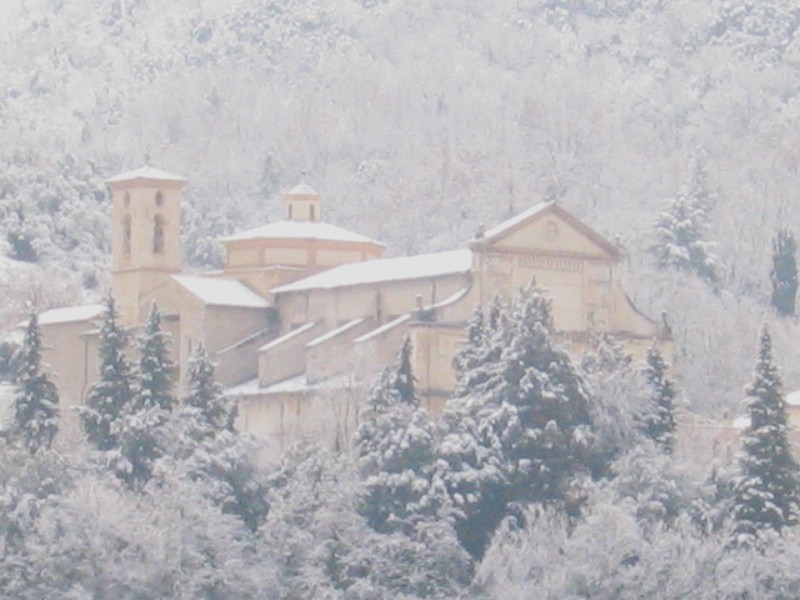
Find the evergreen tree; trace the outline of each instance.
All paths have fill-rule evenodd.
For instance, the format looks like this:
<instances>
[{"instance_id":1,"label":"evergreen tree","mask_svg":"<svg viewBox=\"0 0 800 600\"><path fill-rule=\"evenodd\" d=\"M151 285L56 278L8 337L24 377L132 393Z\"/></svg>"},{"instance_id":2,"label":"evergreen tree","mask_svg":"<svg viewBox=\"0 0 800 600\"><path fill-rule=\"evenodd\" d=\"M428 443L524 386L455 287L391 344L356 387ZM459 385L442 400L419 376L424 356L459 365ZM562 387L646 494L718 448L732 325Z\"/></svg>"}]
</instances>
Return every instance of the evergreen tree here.
<instances>
[{"instance_id":1,"label":"evergreen tree","mask_svg":"<svg viewBox=\"0 0 800 600\"><path fill-rule=\"evenodd\" d=\"M147 322L138 339L140 357L137 388L134 397L122 407L120 416L113 425L112 431L117 437L118 447L110 457L111 466L123 480L135 487L141 487L151 478L154 464L163 451L166 441L165 427L174 403L172 391L173 364L169 357L168 336L161 328L161 316L154 302L151 308Z\"/></svg>"},{"instance_id":2,"label":"evergreen tree","mask_svg":"<svg viewBox=\"0 0 800 600\"><path fill-rule=\"evenodd\" d=\"M175 401L173 390L174 363L169 357L169 335L161 329L161 314L153 302L146 325L139 340L140 361L139 368L139 384L138 395L141 406L149 408L157 408L167 413L172 412Z\"/></svg>"},{"instance_id":3,"label":"evergreen tree","mask_svg":"<svg viewBox=\"0 0 800 600\"><path fill-rule=\"evenodd\" d=\"M427 411L419 407L409 360L411 349L410 339L406 337L399 353L397 367L384 369L367 402L367 408L354 438L357 464L364 488L358 509L374 530L384 533L399 531L409 534L421 519L434 519L445 498L444 490L436 485L433 479L436 446L434 428Z\"/></svg>"},{"instance_id":4,"label":"evergreen tree","mask_svg":"<svg viewBox=\"0 0 800 600\"><path fill-rule=\"evenodd\" d=\"M761 531L770 529L779 531L783 528L797 523L800 509L798 502L798 466L791 453L788 435L788 424L781 378L773 362L771 338L766 326L762 332L753 382L747 387L749 424L742 436L742 447L740 455L740 476L735 480L733 506L735 542L740 545L745 545Z\"/></svg>"},{"instance_id":5,"label":"evergreen tree","mask_svg":"<svg viewBox=\"0 0 800 600\"><path fill-rule=\"evenodd\" d=\"M653 392L653 406L644 416L643 428L646 435L660 446L665 453L670 454L674 451L676 425L674 409L674 402L677 392L674 382L667 376L667 366L657 346L655 344L648 350L645 373L647 380Z\"/></svg>"},{"instance_id":6,"label":"evergreen tree","mask_svg":"<svg viewBox=\"0 0 800 600\"><path fill-rule=\"evenodd\" d=\"M576 475L587 471L590 463L591 421L587 392L569 356L555 345L549 301L534 289L527 289L507 312L490 339L486 362L474 367L465 377L479 383L465 387L464 395L449 402L443 417L444 436L439 449L444 478L453 501L460 513L456 528L463 545L475 557L481 556L494 529L505 516L520 513L525 504L540 503L570 508L574 499L571 492Z\"/></svg>"},{"instance_id":7,"label":"evergreen tree","mask_svg":"<svg viewBox=\"0 0 800 600\"><path fill-rule=\"evenodd\" d=\"M712 284L717 281L717 260L713 253L714 244L705 239L709 225L712 200L707 188L705 170L701 163L696 163L692 178L685 191L681 192L674 198L667 200L665 208L658 216L654 232L656 241L652 249L661 268L673 268L693 272Z\"/></svg>"},{"instance_id":8,"label":"evergreen tree","mask_svg":"<svg viewBox=\"0 0 800 600\"><path fill-rule=\"evenodd\" d=\"M780 228L773 242L773 267L771 273L772 292L771 301L772 305L781 316L793 316L795 312L795 304L798 285L798 276L796 260L797 245L792 232L784 228Z\"/></svg>"},{"instance_id":9,"label":"evergreen tree","mask_svg":"<svg viewBox=\"0 0 800 600\"><path fill-rule=\"evenodd\" d=\"M118 439L114 424L123 414L124 406L133 400L134 392L132 369L126 354L128 343L128 333L118 322L118 315L113 298L109 297L100 330L99 341L99 379L90 388L85 406L79 408L84 430L90 442L102 451L107 451L118 447Z\"/></svg>"},{"instance_id":10,"label":"evergreen tree","mask_svg":"<svg viewBox=\"0 0 800 600\"><path fill-rule=\"evenodd\" d=\"M453 366L457 376L455 396L465 396L471 388L485 381L486 373L476 367L497 358L499 347L491 345L490 341L495 332L500 328L503 317L503 307L502 302L498 296L494 296L485 315L481 307L477 306L467 323L466 330L466 340L459 348L453 359Z\"/></svg>"},{"instance_id":11,"label":"evergreen tree","mask_svg":"<svg viewBox=\"0 0 800 600\"><path fill-rule=\"evenodd\" d=\"M42 448L49 448L58 430L59 411L58 406L59 400L56 387L42 370L41 354L42 350L41 333L37 315L32 313L29 319L20 356L20 370L17 381L18 387L13 402L14 416L12 434L32 455Z\"/></svg>"},{"instance_id":12,"label":"evergreen tree","mask_svg":"<svg viewBox=\"0 0 800 600\"><path fill-rule=\"evenodd\" d=\"M188 390L179 413L177 436L175 442L175 456L184 463L190 478L204 484L211 498L224 512L237 515L254 531L261 523L267 512L266 492L254 459L254 445L251 439L235 430L235 421L237 414L235 399L224 395L220 386L214 379L215 368L202 343L197 346L190 359L188 377Z\"/></svg>"}]
</instances>

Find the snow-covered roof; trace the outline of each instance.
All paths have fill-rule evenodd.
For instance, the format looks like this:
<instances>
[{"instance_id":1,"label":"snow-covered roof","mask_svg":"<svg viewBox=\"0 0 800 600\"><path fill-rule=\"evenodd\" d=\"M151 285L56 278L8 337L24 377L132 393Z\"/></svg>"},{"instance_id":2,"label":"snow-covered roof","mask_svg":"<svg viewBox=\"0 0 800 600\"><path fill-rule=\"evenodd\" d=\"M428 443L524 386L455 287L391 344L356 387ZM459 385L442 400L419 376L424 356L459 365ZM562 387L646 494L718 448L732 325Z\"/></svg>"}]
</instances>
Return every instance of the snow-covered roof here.
<instances>
[{"instance_id":1,"label":"snow-covered roof","mask_svg":"<svg viewBox=\"0 0 800 600\"><path fill-rule=\"evenodd\" d=\"M384 246L381 242L328 223L312 221L290 221L286 220L267 224L222 238L222 242L256 239L310 239L351 242L367 243Z\"/></svg>"},{"instance_id":2,"label":"snow-covered roof","mask_svg":"<svg viewBox=\"0 0 800 600\"><path fill-rule=\"evenodd\" d=\"M172 278L188 291L203 301L206 305L227 306L249 308L265 308L270 306L268 301L254 292L237 280L211 277L176 275Z\"/></svg>"},{"instance_id":3,"label":"snow-covered roof","mask_svg":"<svg viewBox=\"0 0 800 600\"><path fill-rule=\"evenodd\" d=\"M159 180L186 183L188 180L184 177L145 165L145 166L129 171L123 173L106 180L106 183L116 183L141 179Z\"/></svg>"},{"instance_id":4,"label":"snow-covered roof","mask_svg":"<svg viewBox=\"0 0 800 600\"><path fill-rule=\"evenodd\" d=\"M381 326L364 334L364 335L357 337L354 341L355 344L365 342L393 329L404 323L409 321L412 314L408 313L388 322Z\"/></svg>"},{"instance_id":5,"label":"snow-covered roof","mask_svg":"<svg viewBox=\"0 0 800 600\"><path fill-rule=\"evenodd\" d=\"M367 320L366 318L358 318L349 321L338 327L333 329L330 331L307 343L305 347L310 348L318 346L357 326Z\"/></svg>"},{"instance_id":6,"label":"snow-covered roof","mask_svg":"<svg viewBox=\"0 0 800 600\"><path fill-rule=\"evenodd\" d=\"M431 277L468 272L472 265L472 255L470 250L464 249L414 256L371 260L346 264L274 289L271 292L278 293L314 289L329 289L348 286L398 280Z\"/></svg>"},{"instance_id":7,"label":"snow-covered roof","mask_svg":"<svg viewBox=\"0 0 800 600\"><path fill-rule=\"evenodd\" d=\"M320 381L310 382L304 374L264 387L260 387L258 377L225 390L225 395L241 397L271 394L301 393L318 392L328 390L341 390L364 385L349 374L339 374Z\"/></svg>"},{"instance_id":8,"label":"snow-covered roof","mask_svg":"<svg viewBox=\"0 0 800 600\"><path fill-rule=\"evenodd\" d=\"M269 342L260 348L259 347L259 352L267 351L273 349L294 338L304 333L317 325L317 323L312 321L313 322L308 322L299 327L288 332L282 336L275 339Z\"/></svg>"},{"instance_id":9,"label":"snow-covered roof","mask_svg":"<svg viewBox=\"0 0 800 600\"><path fill-rule=\"evenodd\" d=\"M786 395L786 401L787 405L792 406L800 406L800 390L797 390Z\"/></svg>"},{"instance_id":10,"label":"snow-covered roof","mask_svg":"<svg viewBox=\"0 0 800 600\"><path fill-rule=\"evenodd\" d=\"M102 315L105 310L104 305L86 305L82 306L77 306L52 309L44 312L39 315L39 325L49 325L72 322L87 321L97 318Z\"/></svg>"},{"instance_id":11,"label":"snow-covered roof","mask_svg":"<svg viewBox=\"0 0 800 600\"><path fill-rule=\"evenodd\" d=\"M520 224L537 215L556 203L552 202L544 202L537 204L525 211L484 232L482 239L492 239L502 235L514 228Z\"/></svg>"},{"instance_id":12,"label":"snow-covered roof","mask_svg":"<svg viewBox=\"0 0 800 600\"><path fill-rule=\"evenodd\" d=\"M287 195L301 195L305 196L309 195L318 196L319 194L310 186L304 183L301 183L290 190Z\"/></svg>"},{"instance_id":13,"label":"snow-covered roof","mask_svg":"<svg viewBox=\"0 0 800 600\"><path fill-rule=\"evenodd\" d=\"M537 204L517 215L484 232L482 236L471 239L472 244L482 245L502 237L524 223L545 212L553 212L605 251L613 256L619 256L619 250L609 241L580 220L555 201L550 201Z\"/></svg>"}]
</instances>

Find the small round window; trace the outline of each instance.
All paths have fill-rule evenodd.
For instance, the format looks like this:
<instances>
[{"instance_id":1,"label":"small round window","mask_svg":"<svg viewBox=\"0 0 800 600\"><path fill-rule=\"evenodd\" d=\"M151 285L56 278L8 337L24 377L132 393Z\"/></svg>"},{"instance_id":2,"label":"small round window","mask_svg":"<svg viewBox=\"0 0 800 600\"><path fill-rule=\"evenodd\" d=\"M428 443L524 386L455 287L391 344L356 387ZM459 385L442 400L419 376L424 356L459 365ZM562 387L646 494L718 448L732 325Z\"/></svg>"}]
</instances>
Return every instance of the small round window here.
<instances>
[{"instance_id":1,"label":"small round window","mask_svg":"<svg viewBox=\"0 0 800 600\"><path fill-rule=\"evenodd\" d=\"M164 202L164 197L162 192L160 191L159 190L156 194L155 198L155 202L156 206L161 207L163 206Z\"/></svg>"},{"instance_id":2,"label":"small round window","mask_svg":"<svg viewBox=\"0 0 800 600\"><path fill-rule=\"evenodd\" d=\"M555 239L558 235L558 225L553 221L547 221L545 228L546 237L549 239Z\"/></svg>"}]
</instances>

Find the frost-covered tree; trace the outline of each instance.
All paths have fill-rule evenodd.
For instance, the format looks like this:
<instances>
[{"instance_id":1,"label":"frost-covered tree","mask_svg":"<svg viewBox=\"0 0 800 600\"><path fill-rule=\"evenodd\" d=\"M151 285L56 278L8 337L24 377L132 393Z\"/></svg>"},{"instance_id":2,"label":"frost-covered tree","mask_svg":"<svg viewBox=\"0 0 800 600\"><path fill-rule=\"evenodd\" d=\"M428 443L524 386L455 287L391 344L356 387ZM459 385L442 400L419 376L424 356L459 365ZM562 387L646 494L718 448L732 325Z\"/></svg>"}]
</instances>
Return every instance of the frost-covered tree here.
<instances>
[{"instance_id":1,"label":"frost-covered tree","mask_svg":"<svg viewBox=\"0 0 800 600\"><path fill-rule=\"evenodd\" d=\"M335 456L313 447L299 446L284 455L280 467L271 481L271 510L261 531L267 551L278 567L278 599L313 600L317 598L401 598L409 600L426 598L445 599L460 597L468 580L469 570L465 553L459 546L448 523L438 520L421 523L412 537L401 532L377 533L359 513L359 477L350 461L343 455Z\"/></svg>"},{"instance_id":2,"label":"frost-covered tree","mask_svg":"<svg viewBox=\"0 0 800 600\"><path fill-rule=\"evenodd\" d=\"M652 394L649 408L643 416L643 426L645 435L656 443L666 454L670 454L674 451L676 430L675 409L674 405L677 392L675 384L667 372L667 366L658 347L654 344L649 350L647 355L645 373Z\"/></svg>"},{"instance_id":3,"label":"frost-covered tree","mask_svg":"<svg viewBox=\"0 0 800 600\"><path fill-rule=\"evenodd\" d=\"M798 283L798 275L796 259L797 249L797 244L791 231L785 228L780 228L773 241L771 281L772 287L771 303L780 316L793 316L795 312L795 306Z\"/></svg>"},{"instance_id":4,"label":"frost-covered tree","mask_svg":"<svg viewBox=\"0 0 800 600\"><path fill-rule=\"evenodd\" d=\"M74 472L67 457L62 452L40 452L33 455L21 448L3 445L0 449L0 597L6 598L47 597L58 597L60 594L38 594L34 586L46 569L44 560L53 549L40 553L33 551L31 540L35 535L42 514L73 486Z\"/></svg>"},{"instance_id":5,"label":"frost-covered tree","mask_svg":"<svg viewBox=\"0 0 800 600\"><path fill-rule=\"evenodd\" d=\"M604 335L596 338L587 352L580 358L580 372L591 398L590 408L594 428L593 467L592 472L595 477L608 475L607 470L615 459L641 442L642 434L638 425L643 415L648 398L647 382L640 368L621 342L609 336Z\"/></svg>"},{"instance_id":6,"label":"frost-covered tree","mask_svg":"<svg viewBox=\"0 0 800 600\"><path fill-rule=\"evenodd\" d=\"M155 461L163 454L167 435L165 428L174 403L172 390L174 365L169 357L168 336L161 328L161 315L154 302L148 315L148 319L137 340L140 359L136 376L136 389L132 398L121 406L120 414L111 427L117 441L117 447L109 457L110 465L125 482L136 487L141 487L151 478Z\"/></svg>"},{"instance_id":7,"label":"frost-covered tree","mask_svg":"<svg viewBox=\"0 0 800 600\"><path fill-rule=\"evenodd\" d=\"M13 400L13 412L12 435L33 455L40 449L49 448L58 430L59 411L58 406L59 400L56 387L43 370L41 353L42 349L41 332L36 314L31 312L26 329L19 360L20 368L17 380L18 387Z\"/></svg>"},{"instance_id":8,"label":"frost-covered tree","mask_svg":"<svg viewBox=\"0 0 800 600\"><path fill-rule=\"evenodd\" d=\"M79 408L84 430L89 441L101 451L106 451L118 447L119 441L113 424L123 415L123 408L134 399L135 385L131 366L126 354L128 346L128 332L118 322L119 318L113 298L109 296L100 330L99 339L99 378L90 388L85 406Z\"/></svg>"},{"instance_id":9,"label":"frost-covered tree","mask_svg":"<svg viewBox=\"0 0 800 600\"><path fill-rule=\"evenodd\" d=\"M592 438L588 393L570 358L555 342L549 302L537 289L529 288L523 292L501 320L502 324L492 336L487 361L475 366L467 376L479 383L466 387L463 395L450 401L443 416L443 437L439 450L443 473L450 494L459 513L457 528L462 544L475 558L481 555L492 533L502 519L526 505L538 503L574 508L573 482L589 470Z\"/></svg>"},{"instance_id":10,"label":"frost-covered tree","mask_svg":"<svg viewBox=\"0 0 800 600\"><path fill-rule=\"evenodd\" d=\"M427 411L419 407L409 360L411 349L410 339L406 337L399 353L397 365L393 368L385 368L366 402L366 409L354 437L355 456L363 488L359 510L373 529L385 533L400 531L410 534L418 521L426 519L435 519L446 497L444 490L434 479L434 463L436 459L436 440L433 424Z\"/></svg>"},{"instance_id":11,"label":"frost-covered tree","mask_svg":"<svg viewBox=\"0 0 800 600\"><path fill-rule=\"evenodd\" d=\"M223 395L221 387L214 379L214 366L207 354L203 344L198 344L190 359L188 377L188 389L179 412L173 451L175 458L182 462L190 478L203 483L211 499L227 513L239 516L254 531L263 520L268 508L262 476L255 462L255 444L251 438L236 431L234 425L237 413L235 398Z\"/></svg>"},{"instance_id":12,"label":"frost-covered tree","mask_svg":"<svg viewBox=\"0 0 800 600\"><path fill-rule=\"evenodd\" d=\"M788 434L789 429L781 377L773 360L771 336L765 326L761 334L753 382L747 387L749 424L742 435L742 446L739 459L740 474L735 483L733 505L735 544L748 545L754 536L765 530L779 530L797 523L800 512L800 486L798 482L798 466L792 455Z\"/></svg>"},{"instance_id":13,"label":"frost-covered tree","mask_svg":"<svg viewBox=\"0 0 800 600\"><path fill-rule=\"evenodd\" d=\"M686 190L681 192L675 197L667 200L663 209L657 218L654 233L656 239L652 249L661 268L673 268L693 272L709 282L716 282L718 278L717 260L714 254L714 243L707 240L707 232L709 228L711 201L705 182L705 170L695 167L694 175Z\"/></svg>"}]
</instances>

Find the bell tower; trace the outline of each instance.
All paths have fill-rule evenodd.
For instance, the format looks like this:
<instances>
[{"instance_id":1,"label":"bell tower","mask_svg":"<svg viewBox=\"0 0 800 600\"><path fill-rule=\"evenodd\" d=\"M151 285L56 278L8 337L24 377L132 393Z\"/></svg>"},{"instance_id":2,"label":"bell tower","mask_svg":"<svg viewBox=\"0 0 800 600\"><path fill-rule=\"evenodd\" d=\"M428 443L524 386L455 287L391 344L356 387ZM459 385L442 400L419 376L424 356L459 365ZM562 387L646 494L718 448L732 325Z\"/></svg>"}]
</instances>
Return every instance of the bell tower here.
<instances>
[{"instance_id":1,"label":"bell tower","mask_svg":"<svg viewBox=\"0 0 800 600\"><path fill-rule=\"evenodd\" d=\"M311 221L313 222L321 220L321 205L322 197L312 188L304 183L296 186L288 192L284 198L286 209L286 218L290 221Z\"/></svg>"},{"instance_id":2,"label":"bell tower","mask_svg":"<svg viewBox=\"0 0 800 600\"><path fill-rule=\"evenodd\" d=\"M112 257L111 288L124 324L136 325L144 315L140 313L140 305L143 297L164 282L168 277L181 271L182 261L180 238L181 204L182 189L188 183L185 178L147 166L107 179L106 184L111 193L112 207Z\"/></svg>"}]
</instances>

